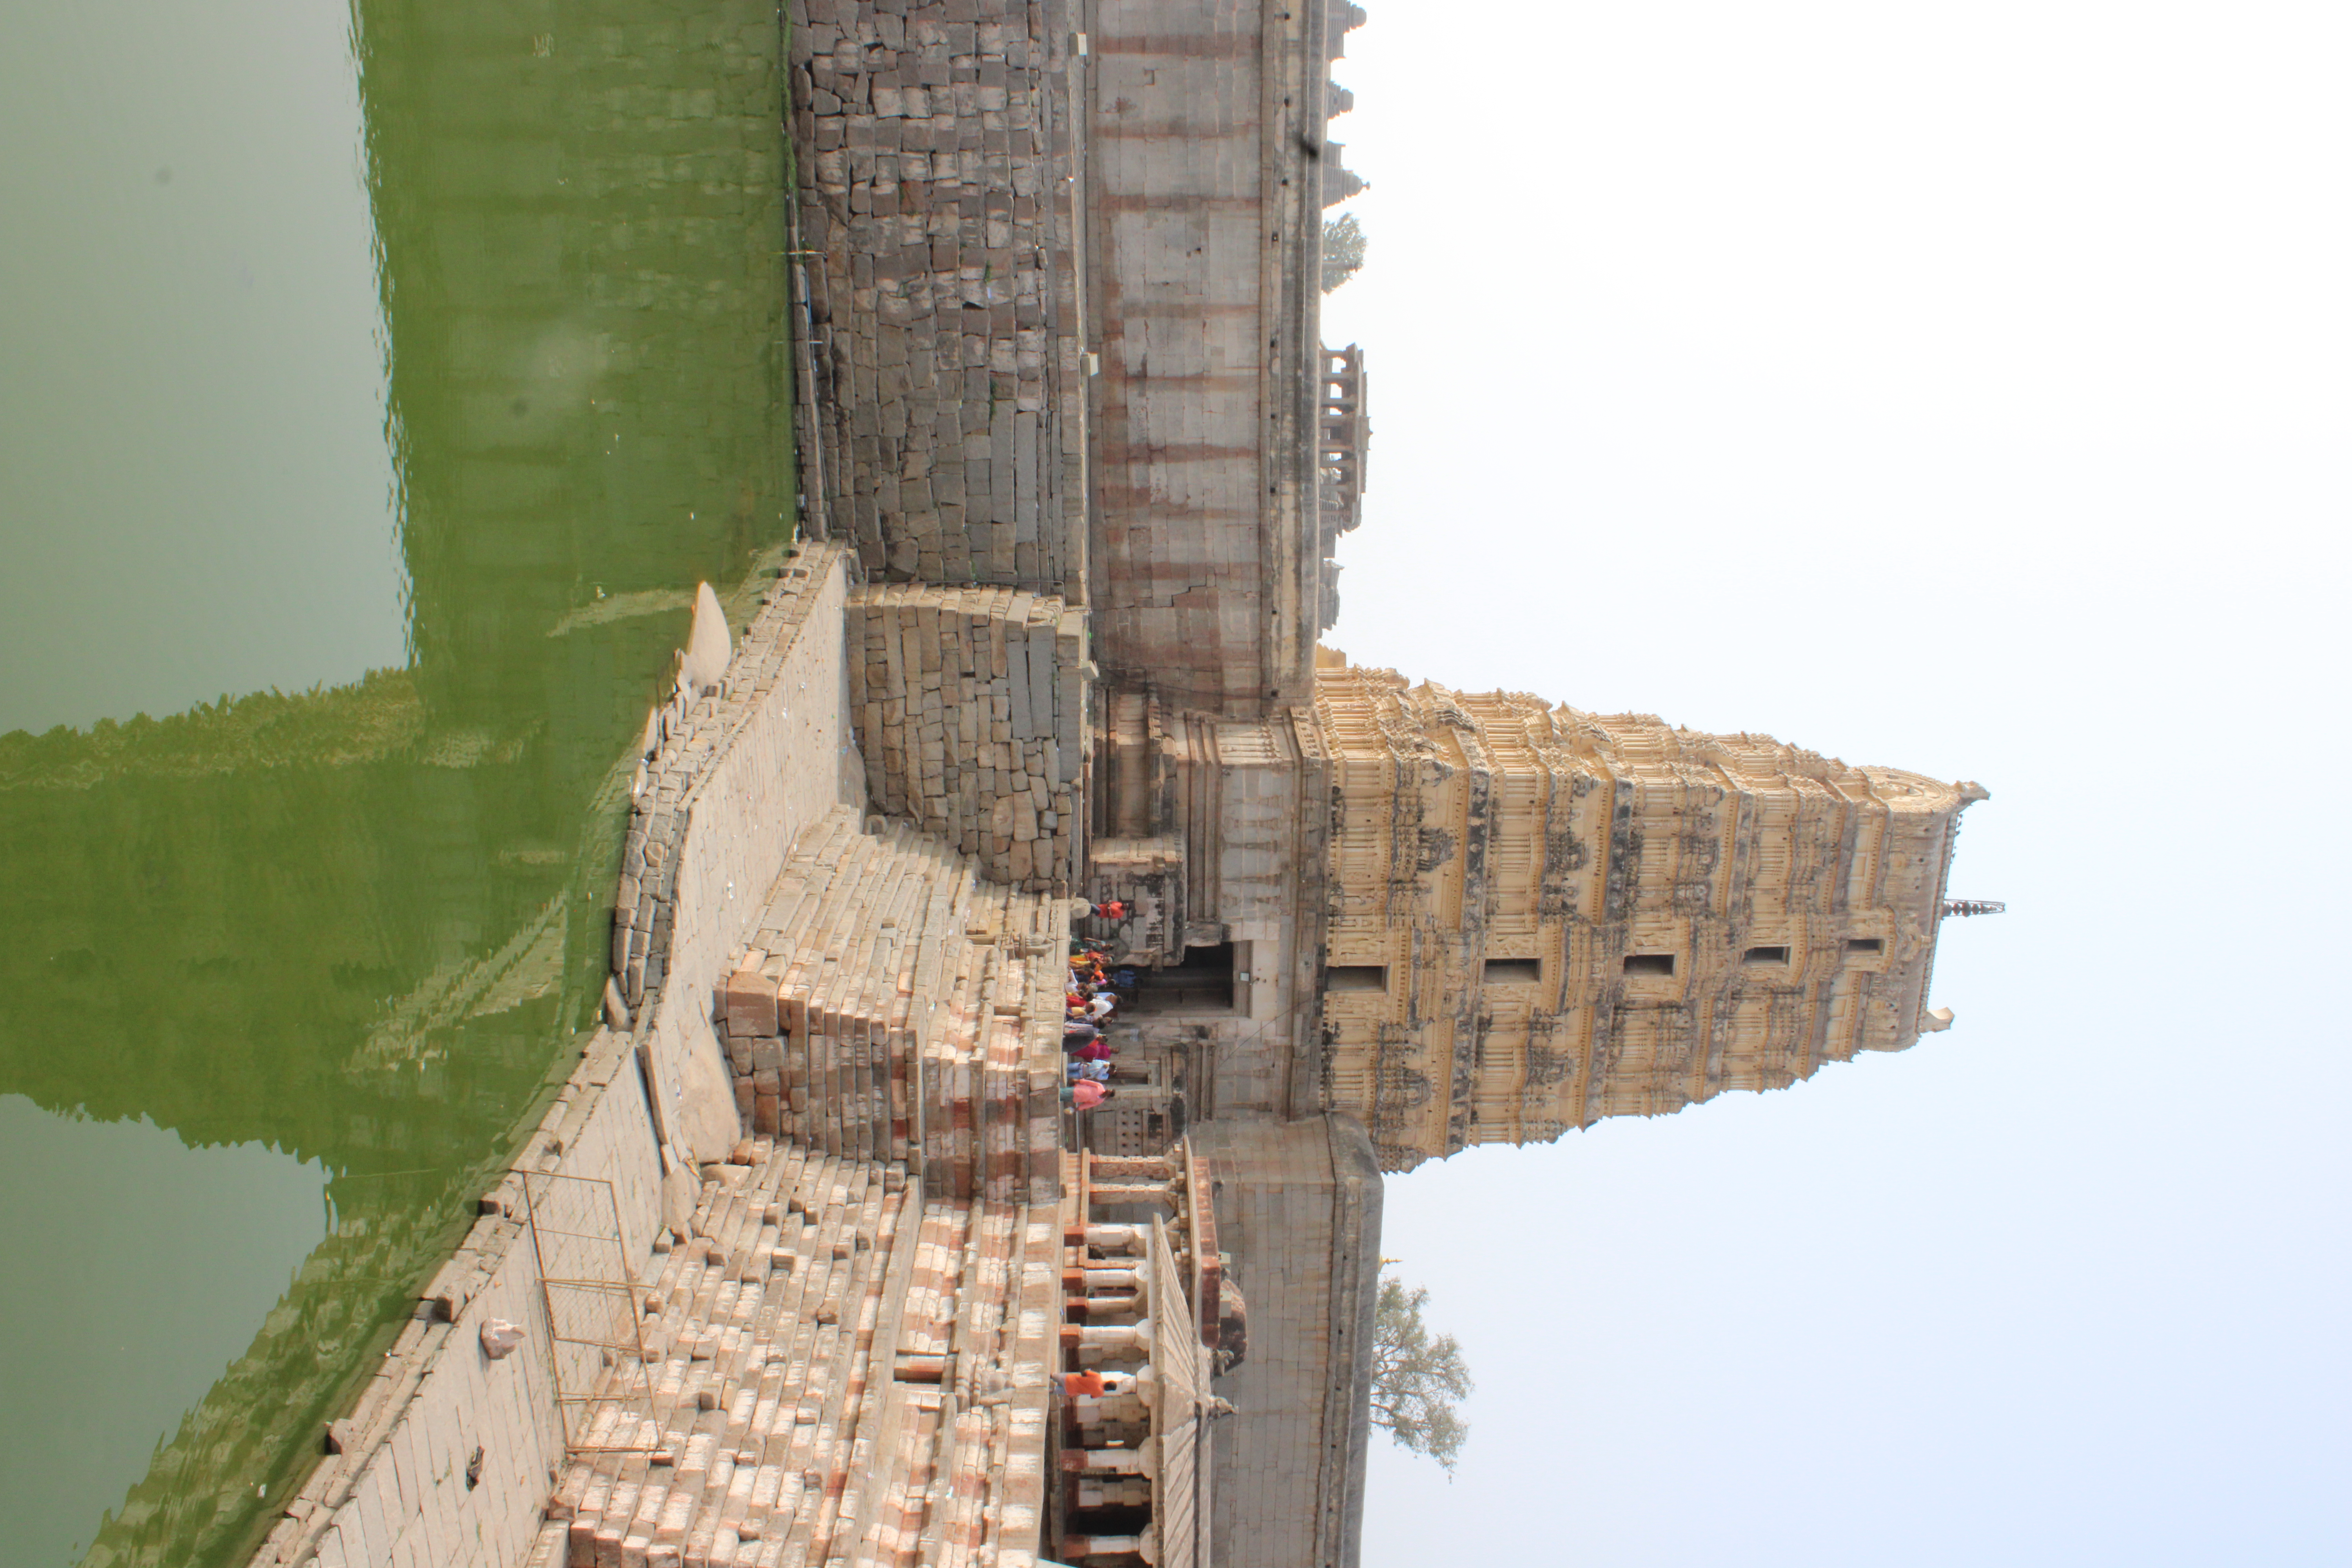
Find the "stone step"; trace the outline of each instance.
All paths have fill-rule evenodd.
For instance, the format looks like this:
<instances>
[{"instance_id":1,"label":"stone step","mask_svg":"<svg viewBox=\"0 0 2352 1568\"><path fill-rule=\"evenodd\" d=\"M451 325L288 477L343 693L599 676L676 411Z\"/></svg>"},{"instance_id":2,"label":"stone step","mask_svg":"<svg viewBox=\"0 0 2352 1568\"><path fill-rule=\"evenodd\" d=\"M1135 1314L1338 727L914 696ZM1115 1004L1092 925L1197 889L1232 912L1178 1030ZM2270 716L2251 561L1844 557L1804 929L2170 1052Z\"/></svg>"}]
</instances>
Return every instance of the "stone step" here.
<instances>
[{"instance_id":1,"label":"stone step","mask_svg":"<svg viewBox=\"0 0 2352 1568\"><path fill-rule=\"evenodd\" d=\"M1057 1213L994 1201L976 1205L920 1195L900 1164L754 1139L750 1167L728 1167L698 1192L689 1239L676 1246L641 1297L653 1363L614 1367L600 1391L629 1403L607 1429L660 1452L584 1456L562 1475L534 1548L541 1563L907 1563L950 1561L952 1542L989 1542L988 1515L1004 1508L1013 1460L1030 1477L1040 1473L1056 1257ZM1010 1423L972 1416L943 1426L939 1386L897 1381L898 1356L953 1352L967 1357L978 1387L1039 1390ZM982 984L964 994L992 1019L1000 993ZM965 968L987 969L993 950L968 950Z\"/></svg>"}]
</instances>

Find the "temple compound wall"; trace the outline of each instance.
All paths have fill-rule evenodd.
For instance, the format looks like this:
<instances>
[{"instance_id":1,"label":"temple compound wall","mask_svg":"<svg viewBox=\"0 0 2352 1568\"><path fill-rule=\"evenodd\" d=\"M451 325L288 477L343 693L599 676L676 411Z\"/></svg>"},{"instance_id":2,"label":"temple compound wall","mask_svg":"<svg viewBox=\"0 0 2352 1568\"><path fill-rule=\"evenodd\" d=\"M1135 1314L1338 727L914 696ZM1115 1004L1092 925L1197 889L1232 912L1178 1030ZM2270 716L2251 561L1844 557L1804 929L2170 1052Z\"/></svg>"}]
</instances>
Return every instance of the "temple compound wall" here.
<instances>
[{"instance_id":1,"label":"temple compound wall","mask_svg":"<svg viewBox=\"0 0 2352 1568\"><path fill-rule=\"evenodd\" d=\"M1173 705L1240 720L1304 700L1322 581L1312 523L1318 312L1329 21L1321 5L1275 7L1231 0L1172 6L1144 0L1104 0L1090 8L1084 94L1088 276L1098 333L1094 493L1100 512L1093 574L1103 660L1109 678L1151 687Z\"/></svg>"},{"instance_id":2,"label":"temple compound wall","mask_svg":"<svg viewBox=\"0 0 2352 1568\"><path fill-rule=\"evenodd\" d=\"M1095 615L1097 659L1111 682L1157 689L1175 705L1242 719L1307 701L1327 577L1317 486L1325 353L1318 339L1322 209L1360 187L1325 133L1335 99L1327 70L1363 12L1349 5L943 0L884 6L850 0L793 0L792 61L793 130L810 159L798 207L800 279L814 337L807 373L822 430L816 512L877 577L1058 594Z\"/></svg>"},{"instance_id":3,"label":"temple compound wall","mask_svg":"<svg viewBox=\"0 0 2352 1568\"><path fill-rule=\"evenodd\" d=\"M1727 1090L1782 1088L1859 1050L1901 1050L1951 1019L1926 1001L1958 814L1985 792L1890 769L1854 767L1759 736L1696 734L1642 715L1595 716L1513 693L1463 694L1328 657L1318 683L1317 714L1332 752L1337 807L1323 1016L1329 1102L1365 1122L1391 1170L1475 1142L1544 1141L1607 1115L1667 1113Z\"/></svg>"},{"instance_id":4,"label":"temple compound wall","mask_svg":"<svg viewBox=\"0 0 2352 1568\"><path fill-rule=\"evenodd\" d=\"M1218 1241L1234 1260L1234 1283L1247 1302L1247 1352L1216 1384L1237 1414L1219 1424L1217 1479L1209 1562L1236 1565L1339 1563L1355 1560L1364 1495L1373 1307L1378 1289L1381 1181L1372 1149L1360 1126L1346 1116L1318 1116L1286 1121L1223 1118L1196 1126L1191 1142L1218 1172L1214 1201Z\"/></svg>"}]
</instances>

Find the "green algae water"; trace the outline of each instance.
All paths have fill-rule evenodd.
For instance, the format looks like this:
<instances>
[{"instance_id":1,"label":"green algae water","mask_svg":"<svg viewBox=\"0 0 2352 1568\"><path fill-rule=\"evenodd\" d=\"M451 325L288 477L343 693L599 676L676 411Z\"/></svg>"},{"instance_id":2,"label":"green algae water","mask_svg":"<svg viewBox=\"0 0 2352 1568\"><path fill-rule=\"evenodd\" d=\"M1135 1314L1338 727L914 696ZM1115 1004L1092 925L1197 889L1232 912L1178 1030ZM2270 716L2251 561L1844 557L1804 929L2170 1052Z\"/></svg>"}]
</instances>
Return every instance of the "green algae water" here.
<instances>
[{"instance_id":1,"label":"green algae water","mask_svg":"<svg viewBox=\"0 0 2352 1568\"><path fill-rule=\"evenodd\" d=\"M667 680L697 580L731 581L791 528L795 483L790 445L778 19L772 0L677 8L633 3L217 0L205 5L89 0L16 16L0 72L0 1242L11 1273L0 1338L0 1505L10 1564L239 1563L315 1455L321 1425L357 1388L593 1022L632 742Z\"/></svg>"}]
</instances>

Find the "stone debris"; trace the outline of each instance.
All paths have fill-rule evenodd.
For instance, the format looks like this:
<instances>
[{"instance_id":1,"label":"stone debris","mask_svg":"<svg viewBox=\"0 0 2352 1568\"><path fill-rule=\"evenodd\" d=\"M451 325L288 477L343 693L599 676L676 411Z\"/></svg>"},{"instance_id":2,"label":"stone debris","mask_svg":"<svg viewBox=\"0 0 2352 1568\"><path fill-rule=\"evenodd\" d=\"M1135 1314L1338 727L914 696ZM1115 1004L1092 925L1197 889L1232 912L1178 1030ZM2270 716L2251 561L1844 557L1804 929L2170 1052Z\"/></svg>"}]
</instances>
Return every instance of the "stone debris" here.
<instances>
[{"instance_id":1,"label":"stone debris","mask_svg":"<svg viewBox=\"0 0 2352 1568\"><path fill-rule=\"evenodd\" d=\"M1042 1511L1059 1260L1057 1210L989 1200L924 1199L903 1164L760 1140L743 1183L704 1182L690 1226L643 1293L640 1358L614 1366L594 1404L585 1447L559 1482L528 1562L533 1568L639 1568L646 1564L1016 1564L1034 1553Z\"/></svg>"},{"instance_id":2,"label":"stone debris","mask_svg":"<svg viewBox=\"0 0 2352 1568\"><path fill-rule=\"evenodd\" d=\"M526 1332L520 1325L502 1319L491 1318L483 1322L478 1336L484 1354L492 1361L501 1360L510 1354L525 1342Z\"/></svg>"},{"instance_id":3,"label":"stone debris","mask_svg":"<svg viewBox=\"0 0 2352 1568\"><path fill-rule=\"evenodd\" d=\"M846 621L851 711L874 805L971 856L997 880L1034 891L1063 890L1073 885L1073 844L1082 845L1083 785L1091 748L1087 720L1092 691L1085 614L1058 599L1004 588L893 584L866 586L852 593Z\"/></svg>"}]
</instances>

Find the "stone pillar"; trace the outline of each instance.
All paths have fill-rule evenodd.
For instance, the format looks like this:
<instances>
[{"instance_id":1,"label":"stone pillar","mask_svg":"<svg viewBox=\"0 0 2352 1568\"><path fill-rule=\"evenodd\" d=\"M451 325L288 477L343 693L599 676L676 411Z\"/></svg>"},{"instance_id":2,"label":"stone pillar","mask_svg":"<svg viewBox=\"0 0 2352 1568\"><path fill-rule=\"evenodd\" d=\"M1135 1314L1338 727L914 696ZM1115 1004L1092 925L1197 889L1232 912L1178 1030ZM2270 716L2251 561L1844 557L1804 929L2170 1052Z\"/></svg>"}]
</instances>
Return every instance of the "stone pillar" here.
<instances>
[{"instance_id":1,"label":"stone pillar","mask_svg":"<svg viewBox=\"0 0 2352 1568\"><path fill-rule=\"evenodd\" d=\"M1095 1427L1112 1423L1148 1426L1150 1413L1145 1403L1134 1394L1106 1394L1102 1396L1078 1396L1072 1404L1081 1428Z\"/></svg>"},{"instance_id":2,"label":"stone pillar","mask_svg":"<svg viewBox=\"0 0 2352 1568\"><path fill-rule=\"evenodd\" d=\"M1149 1226L1136 1225L1098 1223L1086 1226L1083 1243L1092 1250L1108 1255L1140 1256L1147 1253L1150 1233Z\"/></svg>"},{"instance_id":3,"label":"stone pillar","mask_svg":"<svg viewBox=\"0 0 2352 1568\"><path fill-rule=\"evenodd\" d=\"M1180 1174L1176 1163L1167 1156L1118 1156L1090 1153L1088 1166L1090 1179L1097 1183L1143 1182L1173 1182Z\"/></svg>"},{"instance_id":4,"label":"stone pillar","mask_svg":"<svg viewBox=\"0 0 2352 1568\"><path fill-rule=\"evenodd\" d=\"M1146 1270L1130 1268L1102 1268L1089 1267L1083 1270L1085 1287L1089 1294L1112 1290L1149 1291Z\"/></svg>"},{"instance_id":5,"label":"stone pillar","mask_svg":"<svg viewBox=\"0 0 2352 1568\"><path fill-rule=\"evenodd\" d=\"M1126 1351L1148 1355L1151 1345L1151 1322L1147 1317L1132 1324L1080 1327L1078 1342L1082 1347L1110 1351Z\"/></svg>"},{"instance_id":6,"label":"stone pillar","mask_svg":"<svg viewBox=\"0 0 2352 1568\"><path fill-rule=\"evenodd\" d=\"M1084 1510L1111 1507L1150 1507L1151 1500L1151 1487L1148 1479L1131 1479L1123 1480L1083 1481L1076 1487L1076 1506Z\"/></svg>"},{"instance_id":7,"label":"stone pillar","mask_svg":"<svg viewBox=\"0 0 2352 1568\"><path fill-rule=\"evenodd\" d=\"M1090 1447L1066 1447L1062 1454L1062 1468L1071 1472L1106 1472L1150 1477L1156 1475L1159 1466L1156 1442L1134 1448Z\"/></svg>"}]
</instances>

